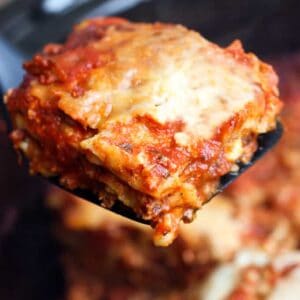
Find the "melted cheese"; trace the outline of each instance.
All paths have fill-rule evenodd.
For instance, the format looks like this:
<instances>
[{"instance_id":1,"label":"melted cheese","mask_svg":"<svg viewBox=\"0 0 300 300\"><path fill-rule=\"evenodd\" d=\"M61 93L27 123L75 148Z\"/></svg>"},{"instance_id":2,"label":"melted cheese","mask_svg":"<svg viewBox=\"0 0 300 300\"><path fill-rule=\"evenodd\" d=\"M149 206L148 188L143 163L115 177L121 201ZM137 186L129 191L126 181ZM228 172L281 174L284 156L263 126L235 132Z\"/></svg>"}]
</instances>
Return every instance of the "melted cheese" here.
<instances>
[{"instance_id":1,"label":"melted cheese","mask_svg":"<svg viewBox=\"0 0 300 300\"><path fill-rule=\"evenodd\" d=\"M111 28L106 37L94 45L99 50L103 52L113 51L113 60L104 66L95 70L89 80L89 88L96 92L98 101L111 102L112 110L107 120L109 122L128 119L137 115L151 115L153 119L163 124L167 122L181 120L186 124L185 131L190 135L208 139L220 124L232 117L234 113L243 109L247 103L257 98L258 89L254 76L250 71L248 66L241 64L237 67L237 61L230 55L225 53L223 49L216 47L208 42L197 33L188 30L181 26L163 27L157 26L141 25L130 31L121 31ZM89 93L82 99L76 99L71 105L84 107L90 114L89 119L96 120L100 117L90 115L99 113L99 109L95 109L95 93ZM62 100L60 108L68 114L73 114ZM87 125L94 128L96 123L87 121ZM99 121L99 126L104 124ZM75 112L74 116L79 119Z\"/></svg>"},{"instance_id":2,"label":"melted cheese","mask_svg":"<svg viewBox=\"0 0 300 300\"><path fill-rule=\"evenodd\" d=\"M300 291L300 254L299 250L294 252L291 252L283 254L276 258L274 265L275 269L279 272L281 272L287 267L295 265L297 267L284 277L280 279L276 287L270 296L268 300L283 300L281 299L297 300L299 299Z\"/></svg>"},{"instance_id":3,"label":"melted cheese","mask_svg":"<svg viewBox=\"0 0 300 300\"><path fill-rule=\"evenodd\" d=\"M300 260L300 252L289 252L278 256L271 262L266 253L259 251L244 251L239 252L234 261L230 263L224 264L217 268L211 275L200 291L200 299L225 300L235 287L240 278L240 274L239 273L241 269L247 266L253 266L251 265L262 267L269 264L273 266L279 275L286 268L290 266L297 266L291 272L279 279L272 292L267 298L269 300L281 300L285 299L294 300L298 300L300 293L300 266L299 268Z\"/></svg>"},{"instance_id":4,"label":"melted cheese","mask_svg":"<svg viewBox=\"0 0 300 300\"><path fill-rule=\"evenodd\" d=\"M266 253L259 250L253 249L244 249L237 253L237 254L233 261L229 263L222 264L210 275L200 291L199 299L214 300L225 300L235 288L237 284L240 279L240 270L248 266L257 266L261 267L265 266L269 263L269 259Z\"/></svg>"}]
</instances>

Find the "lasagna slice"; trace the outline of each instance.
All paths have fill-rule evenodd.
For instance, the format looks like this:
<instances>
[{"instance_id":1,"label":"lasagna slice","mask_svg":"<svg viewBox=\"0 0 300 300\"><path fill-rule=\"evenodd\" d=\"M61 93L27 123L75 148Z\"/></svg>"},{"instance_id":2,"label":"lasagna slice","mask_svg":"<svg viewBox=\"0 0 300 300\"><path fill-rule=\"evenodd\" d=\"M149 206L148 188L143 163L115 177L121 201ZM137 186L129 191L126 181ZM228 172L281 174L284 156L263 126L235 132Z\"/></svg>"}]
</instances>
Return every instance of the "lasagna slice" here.
<instances>
[{"instance_id":1,"label":"lasagna slice","mask_svg":"<svg viewBox=\"0 0 300 300\"><path fill-rule=\"evenodd\" d=\"M87 189L98 195L101 206L109 208L118 200L133 209L136 214L151 223L155 230L154 241L156 245L166 246L172 242L176 235L180 221L191 222L197 210L215 193L221 176L237 168L237 162L249 162L257 146L257 136L274 128L282 104L278 98L277 77L272 68L251 54L246 54L238 41L226 48L221 48L203 38L200 34L179 25L134 23L117 18L86 20L77 26L65 43L47 45L42 52L24 65L26 72L25 78L19 87L8 92L5 99L15 127L11 135L16 149L20 150L29 158L31 172L50 177L59 177L60 183L70 190L78 188Z\"/></svg>"}]
</instances>

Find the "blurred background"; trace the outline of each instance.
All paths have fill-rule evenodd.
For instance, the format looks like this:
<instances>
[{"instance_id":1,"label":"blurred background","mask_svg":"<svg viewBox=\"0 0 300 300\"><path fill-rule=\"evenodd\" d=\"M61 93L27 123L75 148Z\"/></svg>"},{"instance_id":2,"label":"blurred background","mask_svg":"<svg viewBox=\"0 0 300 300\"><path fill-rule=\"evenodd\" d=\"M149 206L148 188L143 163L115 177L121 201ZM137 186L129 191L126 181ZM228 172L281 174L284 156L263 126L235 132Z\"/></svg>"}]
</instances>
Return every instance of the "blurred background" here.
<instances>
[{"instance_id":1,"label":"blurred background","mask_svg":"<svg viewBox=\"0 0 300 300\"><path fill-rule=\"evenodd\" d=\"M281 89L286 102L299 97L298 88L300 84L300 41L300 0L226 0L186 0L182 1L168 0L46 0L42 1L32 0L0 0L0 84L1 94L9 88L16 86L22 77L21 62L30 57L49 42L62 42L74 25L84 18L99 16L114 15L125 17L133 21L151 22L156 21L179 23L201 32L207 38L224 46L236 39L241 39L246 50L254 52L264 59L274 62L276 70L282 75ZM0 299L5 300L63 299L67 284L60 258L62 247L53 233L53 215L46 206L44 199L48 197L49 188L42 179L28 176L26 166L19 166L6 133L5 112L1 102L0 124ZM113 298L100 297L99 299L127 299L124 295ZM300 181L294 181L293 186L300 186ZM74 298L70 296L70 300L95 298ZM295 117L294 122L300 122ZM289 185L288 181L283 184Z\"/></svg>"}]
</instances>

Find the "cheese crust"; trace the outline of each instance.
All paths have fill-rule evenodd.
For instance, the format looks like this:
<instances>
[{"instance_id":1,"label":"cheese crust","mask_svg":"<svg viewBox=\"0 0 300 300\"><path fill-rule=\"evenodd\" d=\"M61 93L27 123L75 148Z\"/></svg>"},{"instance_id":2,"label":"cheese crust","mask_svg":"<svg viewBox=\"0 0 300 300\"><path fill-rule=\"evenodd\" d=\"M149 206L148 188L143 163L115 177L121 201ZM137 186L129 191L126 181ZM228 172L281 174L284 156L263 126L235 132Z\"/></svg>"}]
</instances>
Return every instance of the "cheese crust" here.
<instances>
[{"instance_id":1,"label":"cheese crust","mask_svg":"<svg viewBox=\"0 0 300 300\"><path fill-rule=\"evenodd\" d=\"M91 190L99 196L99 203L108 208L118 199L131 208L140 216L150 221L155 229L154 243L164 246L170 244L176 235L180 219L189 222L193 219L194 213L216 191L220 177L236 167L236 163L249 161L257 146L257 136L274 128L281 104L278 98L277 77L272 68L259 60L252 54L246 54L238 41L223 49L205 39L199 34L180 25L132 23L122 19L115 18L101 19L86 20L77 26L64 45L47 45L43 51L24 65L27 72L20 87L8 92L5 99L15 126L12 137L16 149L22 150L29 159L31 171L48 177L58 176L62 185L69 189L83 188Z\"/></svg>"}]
</instances>

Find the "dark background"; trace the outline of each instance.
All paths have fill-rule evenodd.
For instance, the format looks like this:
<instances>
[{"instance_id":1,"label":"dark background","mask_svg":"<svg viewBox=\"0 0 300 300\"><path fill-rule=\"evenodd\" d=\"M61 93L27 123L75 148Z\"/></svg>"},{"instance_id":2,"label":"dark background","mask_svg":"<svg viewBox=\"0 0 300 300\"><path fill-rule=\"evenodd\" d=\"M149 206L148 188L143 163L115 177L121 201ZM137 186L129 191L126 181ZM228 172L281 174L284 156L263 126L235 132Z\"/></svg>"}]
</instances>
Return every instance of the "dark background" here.
<instances>
[{"instance_id":1,"label":"dark background","mask_svg":"<svg viewBox=\"0 0 300 300\"><path fill-rule=\"evenodd\" d=\"M112 14L122 16L135 21L163 21L181 23L200 32L209 39L226 46L235 38L241 38L247 50L257 53L264 58L275 55L285 55L297 51L300 47L300 1L292 0L257 0L247 1L229 0L177 1L171 0L137 1L126 0L96 1L81 0L73 1L73 5L61 10L45 10L45 1L23 0L16 1L0 0L0 38L16 50L24 57L29 57L41 48L44 43L62 41L75 23L86 17L105 14ZM63 294L63 274L57 259L59 248L52 237L50 228L51 216L44 206L45 190L46 183L39 179L27 176L26 167L20 168L17 163L16 156L13 152L5 131L5 124L0 112L0 275L0 300L35 300L60 299ZM15 68L8 68L4 72L20 72ZM0 68L1 60L6 60L4 53L0 51ZM5 79L0 77L0 84L4 85ZM61 4L65 0L59 0Z\"/></svg>"},{"instance_id":2,"label":"dark background","mask_svg":"<svg viewBox=\"0 0 300 300\"><path fill-rule=\"evenodd\" d=\"M115 13L135 21L161 21L181 23L200 32L205 36L214 41L224 45L228 44L235 38L241 38L246 48L259 54L264 55L295 50L300 46L299 31L300 2L296 0L211 0L186 0L182 1L166 0L142 0L136 1L128 0L94 1L82 0L72 1L76 4L55 12L44 9L43 3L48 1L19 0L3 7L0 21L0 30L5 37L27 54L31 55L44 44L50 41L62 41L74 24L84 17L104 13ZM134 2L139 3L127 10L126 6L130 7ZM71 2L63 0L55 0L61 2Z\"/></svg>"}]
</instances>

